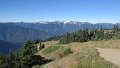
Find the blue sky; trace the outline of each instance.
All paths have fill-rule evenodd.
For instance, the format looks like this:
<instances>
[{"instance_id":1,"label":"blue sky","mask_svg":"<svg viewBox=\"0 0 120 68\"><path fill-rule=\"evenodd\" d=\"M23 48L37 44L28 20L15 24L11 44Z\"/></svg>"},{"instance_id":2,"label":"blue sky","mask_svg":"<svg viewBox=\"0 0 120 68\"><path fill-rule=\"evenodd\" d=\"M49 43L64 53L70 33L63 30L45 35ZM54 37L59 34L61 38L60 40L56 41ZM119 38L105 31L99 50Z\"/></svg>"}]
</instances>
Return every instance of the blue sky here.
<instances>
[{"instance_id":1,"label":"blue sky","mask_svg":"<svg viewBox=\"0 0 120 68\"><path fill-rule=\"evenodd\" d=\"M12 22L23 21L29 22L44 21L53 21L57 20L66 21L72 20L86 22L86 21L89 22L93 23L104 22L115 23L120 22L120 0L0 0L0 21L3 22L14 21Z\"/></svg>"}]
</instances>

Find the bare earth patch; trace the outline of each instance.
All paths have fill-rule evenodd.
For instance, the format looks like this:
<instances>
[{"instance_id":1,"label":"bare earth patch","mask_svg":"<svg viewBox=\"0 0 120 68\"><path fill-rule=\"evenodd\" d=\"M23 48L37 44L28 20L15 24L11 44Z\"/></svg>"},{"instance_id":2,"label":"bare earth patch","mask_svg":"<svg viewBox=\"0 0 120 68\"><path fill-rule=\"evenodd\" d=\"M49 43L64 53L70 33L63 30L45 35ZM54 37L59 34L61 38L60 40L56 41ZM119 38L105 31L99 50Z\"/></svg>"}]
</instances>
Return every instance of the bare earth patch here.
<instances>
[{"instance_id":1,"label":"bare earth patch","mask_svg":"<svg viewBox=\"0 0 120 68\"><path fill-rule=\"evenodd\" d=\"M113 63L119 66L120 68L120 49L116 49L108 48L96 48L100 54L100 56L104 58L104 59Z\"/></svg>"}]
</instances>

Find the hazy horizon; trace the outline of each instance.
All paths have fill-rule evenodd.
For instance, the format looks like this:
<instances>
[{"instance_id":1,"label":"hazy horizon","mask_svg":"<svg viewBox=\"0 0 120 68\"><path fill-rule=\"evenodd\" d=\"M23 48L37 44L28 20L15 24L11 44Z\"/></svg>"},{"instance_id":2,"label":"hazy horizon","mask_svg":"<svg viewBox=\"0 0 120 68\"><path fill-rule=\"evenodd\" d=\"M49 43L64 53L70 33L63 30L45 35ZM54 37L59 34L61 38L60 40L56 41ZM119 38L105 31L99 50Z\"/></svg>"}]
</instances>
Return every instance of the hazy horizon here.
<instances>
[{"instance_id":1,"label":"hazy horizon","mask_svg":"<svg viewBox=\"0 0 120 68\"><path fill-rule=\"evenodd\" d=\"M108 23L115 24L120 23L120 22L95 22L83 21L70 20L69 21L57 20L49 21L45 21L41 20L43 21L0 21L0 23L10 23L8 22L13 23L18 23L22 22L27 23L41 23L45 22L43 23L48 22L55 22L60 21L58 22L68 23L72 21L77 22L85 23L86 22L93 24L102 23Z\"/></svg>"}]
</instances>

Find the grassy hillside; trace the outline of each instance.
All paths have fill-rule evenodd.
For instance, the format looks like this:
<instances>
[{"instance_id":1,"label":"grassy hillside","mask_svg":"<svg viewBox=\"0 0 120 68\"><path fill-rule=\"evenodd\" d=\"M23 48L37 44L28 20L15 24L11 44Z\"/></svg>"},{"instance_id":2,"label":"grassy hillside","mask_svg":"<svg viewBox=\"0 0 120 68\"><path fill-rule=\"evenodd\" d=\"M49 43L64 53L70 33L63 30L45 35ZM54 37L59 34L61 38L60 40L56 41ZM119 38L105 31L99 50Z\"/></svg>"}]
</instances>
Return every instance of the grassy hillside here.
<instances>
[{"instance_id":1,"label":"grassy hillside","mask_svg":"<svg viewBox=\"0 0 120 68\"><path fill-rule=\"evenodd\" d=\"M97 46L95 47L106 48L118 48L119 50L120 46L120 42L119 44L120 40L116 40L118 39L114 40L110 39L112 40L108 40L104 41L106 40L96 41L92 41L91 44Z\"/></svg>"},{"instance_id":2,"label":"grassy hillside","mask_svg":"<svg viewBox=\"0 0 120 68\"><path fill-rule=\"evenodd\" d=\"M119 45L120 47L119 42L120 40L110 40L106 41L91 41L83 43L73 42L75 43L65 44L58 44L58 41L51 41L45 42L43 43L47 44L45 49L41 50L36 54L41 55L44 57L48 59L54 59L54 61L52 61L52 62L41 66L41 67L38 65L34 66L34 68L38 67L42 68L40 67L45 68L119 68L119 67L108 61L107 61L101 57L99 53L96 48L97 47L101 47L101 45L107 48L112 47L110 48L118 48L119 50ZM47 52L46 54L43 52ZM62 58L61 56L62 54ZM115 47L114 46L115 44ZM57 48L58 47L60 48ZM49 51L51 52L48 52Z\"/></svg>"}]
</instances>

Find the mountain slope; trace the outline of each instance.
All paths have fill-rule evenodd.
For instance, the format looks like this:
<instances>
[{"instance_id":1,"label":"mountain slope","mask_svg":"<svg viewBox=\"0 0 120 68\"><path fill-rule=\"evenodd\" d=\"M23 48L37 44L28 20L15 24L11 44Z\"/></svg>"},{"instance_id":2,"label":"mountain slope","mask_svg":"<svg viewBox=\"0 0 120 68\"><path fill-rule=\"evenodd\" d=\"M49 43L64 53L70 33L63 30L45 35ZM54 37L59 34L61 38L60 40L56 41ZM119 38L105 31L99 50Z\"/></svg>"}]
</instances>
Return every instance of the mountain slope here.
<instances>
[{"instance_id":1,"label":"mountain slope","mask_svg":"<svg viewBox=\"0 0 120 68\"><path fill-rule=\"evenodd\" d=\"M0 53L4 54L8 54L10 51L10 50L14 51L21 47L21 45L19 44L15 44L3 41L0 40Z\"/></svg>"},{"instance_id":2,"label":"mountain slope","mask_svg":"<svg viewBox=\"0 0 120 68\"><path fill-rule=\"evenodd\" d=\"M72 32L76 31L80 29L84 29L88 28L89 29L100 29L102 25L103 28L108 28L108 29L113 27L113 24L111 23L98 23L94 24L87 22L72 21L66 22L60 21L56 21L48 22L50 21L46 22L42 21L43 22L30 22L32 23L20 22L19 22L13 24L21 27L22 27L35 29L45 31L55 35L59 35L64 34L67 32Z\"/></svg>"},{"instance_id":3,"label":"mountain slope","mask_svg":"<svg viewBox=\"0 0 120 68\"><path fill-rule=\"evenodd\" d=\"M44 22L46 21L41 21L39 22L7 22L3 24L5 24L16 27L27 28L37 30L43 31L54 35L54 36L59 35L60 35L64 34L68 32L72 32L76 31L80 29L84 29L88 28L89 30L94 29L100 29L102 25L102 28L106 28L109 29L113 27L113 24L111 23L98 23L94 24L87 22L72 21L67 22L61 21L55 21L49 22L51 21Z\"/></svg>"},{"instance_id":4,"label":"mountain slope","mask_svg":"<svg viewBox=\"0 0 120 68\"><path fill-rule=\"evenodd\" d=\"M34 29L30 28L26 28L12 25L13 24L7 23L0 23L0 40L7 41L5 42L19 43L17 42L21 43L25 42L29 40L42 40L47 39L47 38L52 36L53 35L44 31Z\"/></svg>"}]
</instances>

